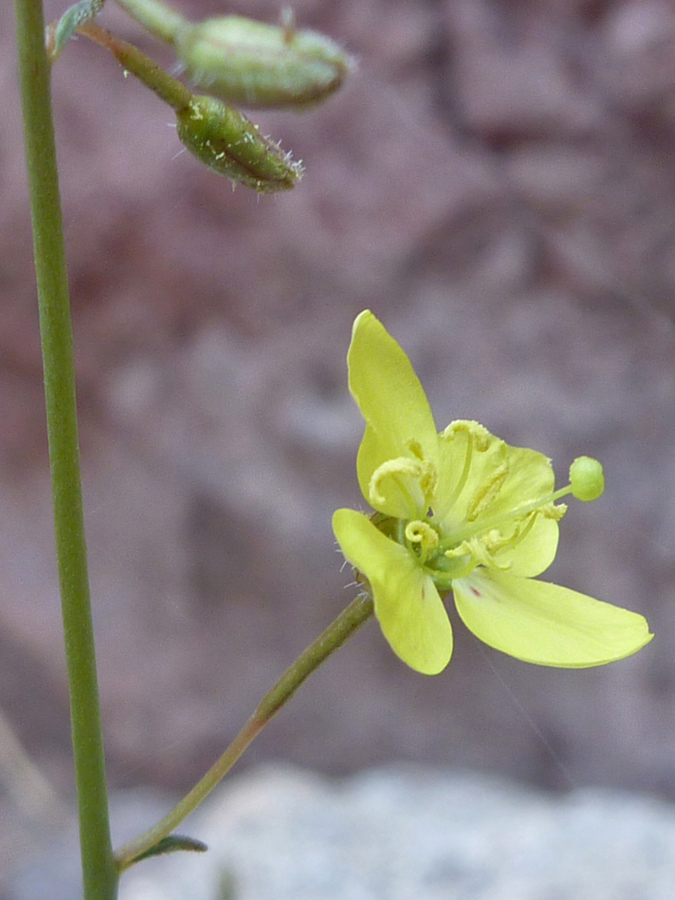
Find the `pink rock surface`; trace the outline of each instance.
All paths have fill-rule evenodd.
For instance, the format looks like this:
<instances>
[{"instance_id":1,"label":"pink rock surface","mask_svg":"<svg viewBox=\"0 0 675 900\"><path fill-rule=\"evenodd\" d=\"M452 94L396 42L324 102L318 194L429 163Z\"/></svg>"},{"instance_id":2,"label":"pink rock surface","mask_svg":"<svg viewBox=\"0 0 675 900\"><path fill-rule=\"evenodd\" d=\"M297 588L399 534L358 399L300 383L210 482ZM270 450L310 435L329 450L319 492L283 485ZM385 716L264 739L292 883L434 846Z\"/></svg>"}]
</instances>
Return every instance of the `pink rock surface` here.
<instances>
[{"instance_id":1,"label":"pink rock surface","mask_svg":"<svg viewBox=\"0 0 675 900\"><path fill-rule=\"evenodd\" d=\"M512 443L536 447L552 457L562 478L575 455L596 454L606 465L608 490L601 503L570 509L552 579L647 614L659 637L642 655L607 669L583 672L540 671L485 651L458 625L456 657L445 674L431 681L408 671L394 659L373 625L317 674L251 751L250 760L276 756L338 772L397 756L495 769L548 785L595 780L673 793L673 563L675 548L674 382L675 182L672 117L674 58L652 50L653 21L665 22L659 45L673 38L668 4L555 2L500 4L462 0L435 4L308 0L295 6L301 24L321 28L359 55L362 64L342 94L305 116L260 113L255 119L308 166L304 181L292 194L259 198L212 175L179 150L167 110L109 58L81 38L68 47L55 72L54 90L75 324L87 518L108 754L115 784L187 785L233 736L266 688L351 597L333 542L329 517L336 506L360 504L353 462L363 426L347 394L345 358L353 316L371 306L408 351L432 399L440 428L453 418L475 417ZM51 532L38 341L9 9L0 10L1 69L0 204L0 509L0 702L33 756L67 791L69 783L67 705ZM111 5L100 21L131 39L139 29ZM273 20L277 5L261 0L236 10ZM206 1L181 5L193 18L215 12ZM168 53L143 37L142 46L170 65Z\"/></svg>"}]
</instances>

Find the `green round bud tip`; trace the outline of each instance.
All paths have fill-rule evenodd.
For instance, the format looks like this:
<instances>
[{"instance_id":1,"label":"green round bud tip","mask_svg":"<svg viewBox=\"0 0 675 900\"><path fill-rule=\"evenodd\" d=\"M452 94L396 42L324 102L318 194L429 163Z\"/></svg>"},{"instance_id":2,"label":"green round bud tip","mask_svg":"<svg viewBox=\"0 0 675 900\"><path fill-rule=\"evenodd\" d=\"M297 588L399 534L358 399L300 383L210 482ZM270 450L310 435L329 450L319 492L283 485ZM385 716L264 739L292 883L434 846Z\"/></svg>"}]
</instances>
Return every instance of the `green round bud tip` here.
<instances>
[{"instance_id":1,"label":"green round bud tip","mask_svg":"<svg viewBox=\"0 0 675 900\"><path fill-rule=\"evenodd\" d=\"M187 24L176 36L175 47L178 57L196 86L214 96L226 101L252 108L284 108L307 109L323 101L338 89L355 62L337 43L316 32L308 30L296 30L292 24L276 26L233 15Z\"/></svg>"},{"instance_id":2,"label":"green round bud tip","mask_svg":"<svg viewBox=\"0 0 675 900\"><path fill-rule=\"evenodd\" d=\"M584 456L575 459L570 468L570 483L573 496L581 501L588 502L598 499L603 494L605 486L603 468L599 460Z\"/></svg>"}]
</instances>

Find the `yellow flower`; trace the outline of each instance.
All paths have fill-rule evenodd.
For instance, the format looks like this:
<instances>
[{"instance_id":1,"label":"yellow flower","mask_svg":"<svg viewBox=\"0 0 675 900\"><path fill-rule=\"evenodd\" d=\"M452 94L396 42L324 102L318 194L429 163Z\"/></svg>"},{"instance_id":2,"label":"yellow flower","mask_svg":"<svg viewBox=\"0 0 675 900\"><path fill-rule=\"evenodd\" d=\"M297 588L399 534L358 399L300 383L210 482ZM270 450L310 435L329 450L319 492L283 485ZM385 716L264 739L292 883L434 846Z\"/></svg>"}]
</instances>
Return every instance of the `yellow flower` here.
<instances>
[{"instance_id":1,"label":"yellow flower","mask_svg":"<svg viewBox=\"0 0 675 900\"><path fill-rule=\"evenodd\" d=\"M441 597L452 592L459 617L481 641L523 661L549 666L584 667L604 664L634 654L653 638L643 617L560 586L533 579L551 565L557 550L559 523L567 507L556 502L568 493L587 501L601 495L604 483L600 463L583 456L572 465L570 486L555 491L553 467L545 456L533 450L511 447L474 421L455 421L438 434L426 395L405 353L370 311L356 317L348 359L350 390L367 424L357 459L358 480L364 497L377 512L372 518L350 509L338 509L333 518L333 529L346 559L369 581L376 615L391 648L409 667L426 674L438 674L449 663L453 645L452 629Z\"/></svg>"}]
</instances>

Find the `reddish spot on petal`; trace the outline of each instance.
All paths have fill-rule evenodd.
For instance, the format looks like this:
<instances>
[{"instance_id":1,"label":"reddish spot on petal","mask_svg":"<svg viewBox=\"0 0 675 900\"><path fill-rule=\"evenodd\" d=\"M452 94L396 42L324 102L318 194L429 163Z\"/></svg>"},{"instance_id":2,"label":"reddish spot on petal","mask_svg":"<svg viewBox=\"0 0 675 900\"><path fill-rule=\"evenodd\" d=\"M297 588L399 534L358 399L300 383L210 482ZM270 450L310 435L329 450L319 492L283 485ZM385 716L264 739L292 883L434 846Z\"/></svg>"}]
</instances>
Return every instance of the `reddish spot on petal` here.
<instances>
[{"instance_id":1,"label":"reddish spot on petal","mask_svg":"<svg viewBox=\"0 0 675 900\"><path fill-rule=\"evenodd\" d=\"M481 597L482 595L480 591L476 588L474 586L470 586L470 589L473 594L477 597Z\"/></svg>"}]
</instances>

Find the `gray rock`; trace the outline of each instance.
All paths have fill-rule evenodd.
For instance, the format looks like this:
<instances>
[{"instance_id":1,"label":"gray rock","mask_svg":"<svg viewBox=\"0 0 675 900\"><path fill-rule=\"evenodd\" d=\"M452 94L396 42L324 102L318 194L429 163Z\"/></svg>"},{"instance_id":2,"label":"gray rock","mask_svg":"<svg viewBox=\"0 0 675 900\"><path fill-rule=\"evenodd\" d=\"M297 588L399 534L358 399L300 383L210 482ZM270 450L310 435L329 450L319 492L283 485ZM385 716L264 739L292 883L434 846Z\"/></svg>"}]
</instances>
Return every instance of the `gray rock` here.
<instances>
[{"instance_id":1,"label":"gray rock","mask_svg":"<svg viewBox=\"0 0 675 900\"><path fill-rule=\"evenodd\" d=\"M415 767L379 768L336 782L297 769L263 768L234 781L188 825L187 831L210 844L206 856L178 855L136 866L123 879L120 900L375 900L586 900L672 900L675 877L675 809L652 798L615 791L581 788L564 795L545 794L496 778Z\"/></svg>"}]
</instances>

